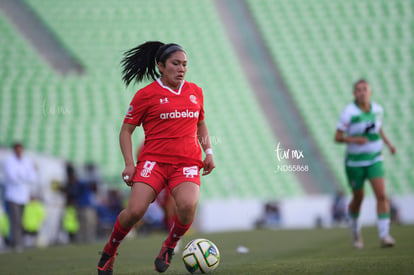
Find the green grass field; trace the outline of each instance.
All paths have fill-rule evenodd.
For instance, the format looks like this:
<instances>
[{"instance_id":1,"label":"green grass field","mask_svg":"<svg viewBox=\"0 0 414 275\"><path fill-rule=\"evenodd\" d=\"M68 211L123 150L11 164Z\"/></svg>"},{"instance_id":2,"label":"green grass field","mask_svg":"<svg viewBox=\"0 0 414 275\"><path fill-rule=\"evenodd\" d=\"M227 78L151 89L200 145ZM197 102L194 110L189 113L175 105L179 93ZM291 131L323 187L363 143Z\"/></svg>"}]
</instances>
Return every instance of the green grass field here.
<instances>
[{"instance_id":1,"label":"green grass field","mask_svg":"<svg viewBox=\"0 0 414 275\"><path fill-rule=\"evenodd\" d=\"M221 254L221 263L213 274L390 274L414 274L414 226L392 226L392 232L397 241L396 248L380 249L376 228L372 227L363 229L365 247L362 251L353 249L350 243L350 235L347 228L300 230L261 230L246 232L232 232L216 234L208 234L192 233L184 237L183 243L187 243L190 239L201 237L211 239L218 247ZM22 253L8 253L0 254L0 274L96 274L96 265L99 258L98 252L102 249L103 243L87 245L77 245L61 246L29 250ZM119 254L114 266L115 270L114 274L159 274L153 270L153 261L158 252L165 235L161 234L154 234L149 236L125 240L119 250ZM165 274L188 274L184 267L180 255L175 255L172 265ZM246 254L238 254L235 249L240 245L248 247L250 252Z\"/></svg>"}]
</instances>

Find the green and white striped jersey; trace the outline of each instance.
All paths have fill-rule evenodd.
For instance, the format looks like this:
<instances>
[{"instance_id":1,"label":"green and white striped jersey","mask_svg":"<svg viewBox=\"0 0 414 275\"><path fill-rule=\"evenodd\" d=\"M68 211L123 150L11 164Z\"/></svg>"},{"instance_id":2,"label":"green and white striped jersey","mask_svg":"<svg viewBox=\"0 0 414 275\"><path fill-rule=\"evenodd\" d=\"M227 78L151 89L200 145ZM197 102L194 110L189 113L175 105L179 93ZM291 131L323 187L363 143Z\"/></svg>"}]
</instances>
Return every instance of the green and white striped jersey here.
<instances>
[{"instance_id":1,"label":"green and white striped jersey","mask_svg":"<svg viewBox=\"0 0 414 275\"><path fill-rule=\"evenodd\" d=\"M383 116L383 108L378 104L374 102L371 102L371 108L369 112L365 112L360 109L355 102L353 102L347 106L341 114L337 129L344 132L348 136L364 136L370 141L364 144L347 143L346 151L346 165L355 167L368 166L376 162L383 160L381 153L383 146L383 142L379 132L382 126Z\"/></svg>"}]
</instances>

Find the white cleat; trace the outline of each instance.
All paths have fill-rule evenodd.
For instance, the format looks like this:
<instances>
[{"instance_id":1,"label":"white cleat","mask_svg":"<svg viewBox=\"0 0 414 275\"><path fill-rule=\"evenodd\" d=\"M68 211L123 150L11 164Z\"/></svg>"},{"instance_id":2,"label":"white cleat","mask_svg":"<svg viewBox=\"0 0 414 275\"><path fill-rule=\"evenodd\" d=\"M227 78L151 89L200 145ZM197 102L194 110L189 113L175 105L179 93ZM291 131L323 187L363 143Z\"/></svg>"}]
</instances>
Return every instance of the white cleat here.
<instances>
[{"instance_id":1,"label":"white cleat","mask_svg":"<svg viewBox=\"0 0 414 275\"><path fill-rule=\"evenodd\" d=\"M354 241L353 244L354 248L358 249L362 249L363 247L363 242L359 240L360 241Z\"/></svg>"},{"instance_id":2,"label":"white cleat","mask_svg":"<svg viewBox=\"0 0 414 275\"><path fill-rule=\"evenodd\" d=\"M364 245L363 244L362 237L360 232L352 232L352 240L354 248L358 249L362 249Z\"/></svg>"},{"instance_id":3,"label":"white cleat","mask_svg":"<svg viewBox=\"0 0 414 275\"><path fill-rule=\"evenodd\" d=\"M386 248L395 246L395 242L396 243L394 239L389 235L381 239L381 243L380 244L382 248Z\"/></svg>"}]
</instances>

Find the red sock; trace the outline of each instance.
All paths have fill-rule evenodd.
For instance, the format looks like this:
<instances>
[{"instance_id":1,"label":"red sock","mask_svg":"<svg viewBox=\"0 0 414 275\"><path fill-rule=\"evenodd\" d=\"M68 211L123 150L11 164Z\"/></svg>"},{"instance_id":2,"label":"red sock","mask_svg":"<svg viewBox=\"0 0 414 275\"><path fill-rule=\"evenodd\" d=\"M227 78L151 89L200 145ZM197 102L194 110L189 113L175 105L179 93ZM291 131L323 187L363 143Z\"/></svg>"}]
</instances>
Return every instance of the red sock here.
<instances>
[{"instance_id":1,"label":"red sock","mask_svg":"<svg viewBox=\"0 0 414 275\"><path fill-rule=\"evenodd\" d=\"M116 252L118 247L124 238L129 232L132 228L132 227L128 229L122 227L119 222L118 217L115 222L114 227L109 240L104 249L104 252L110 255L114 255Z\"/></svg>"},{"instance_id":2,"label":"red sock","mask_svg":"<svg viewBox=\"0 0 414 275\"><path fill-rule=\"evenodd\" d=\"M168 231L170 230L175 220L175 219L174 215L171 219L171 217L164 217L164 222L165 226Z\"/></svg>"},{"instance_id":3,"label":"red sock","mask_svg":"<svg viewBox=\"0 0 414 275\"><path fill-rule=\"evenodd\" d=\"M164 241L163 246L172 248L176 248L175 247L178 241L187 231L190 227L192 223L185 225L180 222L176 216L174 220L174 222L170 230L170 232L166 240Z\"/></svg>"}]
</instances>

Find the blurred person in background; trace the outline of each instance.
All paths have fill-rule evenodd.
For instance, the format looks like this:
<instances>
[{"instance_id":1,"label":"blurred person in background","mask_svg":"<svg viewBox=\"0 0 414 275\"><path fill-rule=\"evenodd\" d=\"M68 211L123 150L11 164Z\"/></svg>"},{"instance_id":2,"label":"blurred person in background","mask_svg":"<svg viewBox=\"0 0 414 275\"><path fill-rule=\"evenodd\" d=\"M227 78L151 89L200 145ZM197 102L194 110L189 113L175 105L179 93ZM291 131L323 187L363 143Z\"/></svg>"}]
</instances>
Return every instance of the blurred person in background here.
<instances>
[{"instance_id":1,"label":"blurred person in background","mask_svg":"<svg viewBox=\"0 0 414 275\"><path fill-rule=\"evenodd\" d=\"M46 210L44 205L42 201L39 196L32 196L30 201L26 205L24 209L22 219L24 231L24 243L26 247L30 247L37 246L38 242L38 233L41 228L46 217Z\"/></svg>"},{"instance_id":2,"label":"blurred person in background","mask_svg":"<svg viewBox=\"0 0 414 275\"><path fill-rule=\"evenodd\" d=\"M131 81L141 82L145 77L154 81L136 93L130 105L120 132L120 145L125 163L125 168L122 174L125 183L131 187L128 206L119 215L116 221L110 238L98 263L98 274L112 274L114 262L118 246L134 225L142 218L150 204L154 201L163 188L167 188L174 198L177 209L177 213L167 238L163 243L159 254L156 258L154 264L156 272L164 272L169 267L175 246L192 224L198 202L200 189L200 169L203 168L203 176L208 174L215 168L207 127L204 119L203 90L194 84L184 80L187 69L187 56L182 47L176 44L166 44L156 41L151 41L142 44L126 52L122 61L123 69L123 79L128 87ZM143 125L145 136L144 147L135 166L132 149L132 135L136 127ZM203 162L200 141L206 155Z\"/></svg>"},{"instance_id":3,"label":"blurred person in background","mask_svg":"<svg viewBox=\"0 0 414 275\"><path fill-rule=\"evenodd\" d=\"M78 213L76 205L76 200L74 197L70 197L67 201L66 199L66 204L64 210L62 220L62 226L63 230L67 233L69 238L69 242L72 243L76 242L76 237L79 231L80 226L78 217Z\"/></svg>"},{"instance_id":4,"label":"blurred person in background","mask_svg":"<svg viewBox=\"0 0 414 275\"><path fill-rule=\"evenodd\" d=\"M84 164L84 171L81 178L82 182L86 183L86 184L91 192L91 197L92 203L96 205L98 198L98 194L102 186L103 181L99 170L97 165L91 162Z\"/></svg>"},{"instance_id":5,"label":"blurred person in background","mask_svg":"<svg viewBox=\"0 0 414 275\"><path fill-rule=\"evenodd\" d=\"M76 233L76 237L75 238L78 243L88 243L96 240L98 218L96 209L94 204L93 195L96 190L96 186L94 182L89 182L84 180L80 180L78 176L75 167L70 163L66 164L67 181L65 185L62 189L66 196L66 200L70 204L67 206L72 206L74 204L78 218L79 225L79 229Z\"/></svg>"},{"instance_id":6,"label":"blurred person in background","mask_svg":"<svg viewBox=\"0 0 414 275\"><path fill-rule=\"evenodd\" d=\"M390 209L390 213L391 223L397 224L401 224L400 216L399 211L399 210L398 206L397 206L392 198L389 199Z\"/></svg>"},{"instance_id":7,"label":"blurred person in background","mask_svg":"<svg viewBox=\"0 0 414 275\"><path fill-rule=\"evenodd\" d=\"M10 225L8 217L3 208L3 204L1 204L0 207L0 253L4 250L6 249L6 241L10 233Z\"/></svg>"},{"instance_id":8,"label":"blurred person in background","mask_svg":"<svg viewBox=\"0 0 414 275\"><path fill-rule=\"evenodd\" d=\"M25 205L30 201L30 195L32 186L37 182L37 174L34 163L27 157L23 154L24 148L22 143L18 142L12 145L13 150L12 154L5 159L3 168L4 172L5 196L6 207L9 218L11 228L9 237L11 246L17 251L21 251L23 248L23 231L22 218Z\"/></svg>"},{"instance_id":9,"label":"blurred person in background","mask_svg":"<svg viewBox=\"0 0 414 275\"><path fill-rule=\"evenodd\" d=\"M77 201L77 185L78 185L76 173L75 168L71 162L67 162L65 167L66 171L66 178L64 184L59 190L64 194L65 198L65 207L62 215L62 219L61 224L64 231L68 234L69 238L69 242L73 243L76 242L76 237L78 234L80 225L79 224L79 219Z\"/></svg>"},{"instance_id":10,"label":"blurred person in background","mask_svg":"<svg viewBox=\"0 0 414 275\"><path fill-rule=\"evenodd\" d=\"M123 209L123 198L122 194L119 190L115 189L109 189L105 194L100 203L97 204L98 222L98 237L103 237L107 238L110 233L118 215Z\"/></svg>"},{"instance_id":11,"label":"blurred person in background","mask_svg":"<svg viewBox=\"0 0 414 275\"><path fill-rule=\"evenodd\" d=\"M331 212L332 214L332 219L333 225L340 225L344 224L347 220L347 200L345 196L345 193L341 190L337 190L334 196L332 206Z\"/></svg>"},{"instance_id":12,"label":"blurred person in background","mask_svg":"<svg viewBox=\"0 0 414 275\"><path fill-rule=\"evenodd\" d=\"M280 227L281 223L281 216L279 202L275 201L269 201L264 204L263 211L262 215L257 220L255 223L255 227L259 229L262 228L276 228Z\"/></svg>"},{"instance_id":13,"label":"blurred person in background","mask_svg":"<svg viewBox=\"0 0 414 275\"><path fill-rule=\"evenodd\" d=\"M96 241L98 230L97 228L98 224L98 216L96 206L96 201L95 196L97 192L98 186L100 182L100 178L97 169L97 167L93 164L90 163L85 165L85 173L84 177L78 181L77 198L77 202L79 222L80 227L77 235L79 243L88 243Z\"/></svg>"},{"instance_id":14,"label":"blurred person in background","mask_svg":"<svg viewBox=\"0 0 414 275\"><path fill-rule=\"evenodd\" d=\"M364 181L368 178L373 189L377 202L378 231L381 247L391 247L395 245L395 241L390 235L390 208L389 201L386 195L382 150L384 142L387 146L392 154L396 154L396 149L387 138L382 128L383 118L383 108L378 104L371 101L371 88L367 80L361 79L354 84L354 102L347 105L340 117L335 136L335 141L339 143L347 143L345 163L346 173L349 185L352 189L353 196L349 206L349 211L353 244L356 248L361 249L363 244L359 219L360 209L364 195Z\"/></svg>"}]
</instances>

